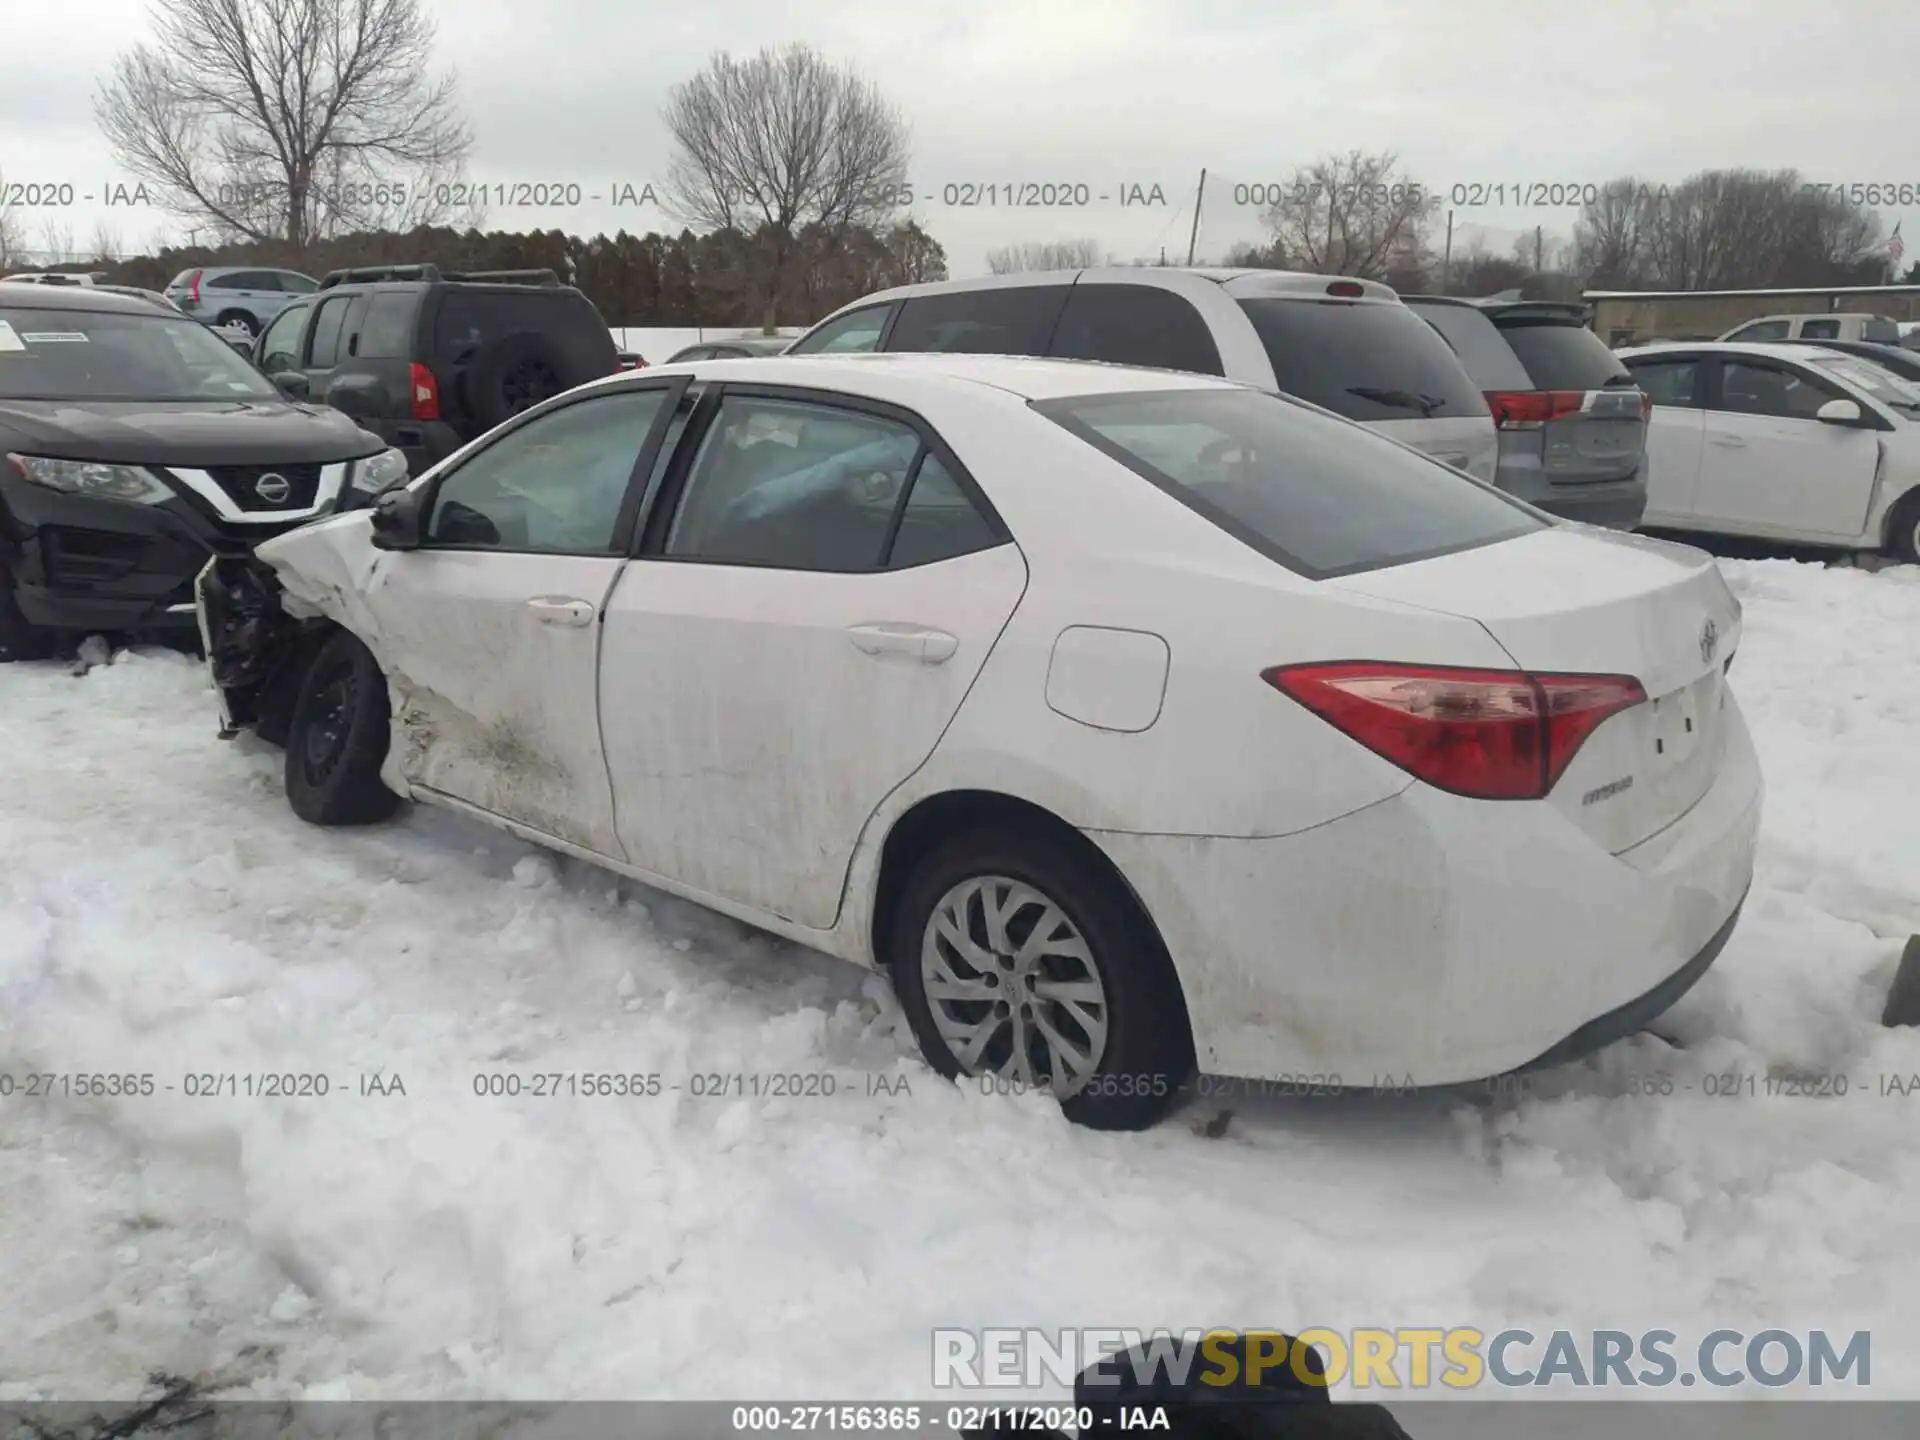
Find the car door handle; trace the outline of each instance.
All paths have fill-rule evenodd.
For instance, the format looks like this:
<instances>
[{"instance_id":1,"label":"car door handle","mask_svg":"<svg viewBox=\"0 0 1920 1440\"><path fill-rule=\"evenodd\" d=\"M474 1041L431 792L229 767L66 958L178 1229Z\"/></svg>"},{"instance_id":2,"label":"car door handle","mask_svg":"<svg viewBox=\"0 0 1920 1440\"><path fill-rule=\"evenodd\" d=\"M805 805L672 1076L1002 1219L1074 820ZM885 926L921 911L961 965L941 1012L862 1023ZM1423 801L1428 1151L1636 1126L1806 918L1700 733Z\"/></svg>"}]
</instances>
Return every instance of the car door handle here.
<instances>
[{"instance_id":1,"label":"car door handle","mask_svg":"<svg viewBox=\"0 0 1920 1440\"><path fill-rule=\"evenodd\" d=\"M1747 442L1738 436L1726 434L1715 434L1712 438L1713 443L1720 446L1732 448L1746 448Z\"/></svg>"},{"instance_id":2,"label":"car door handle","mask_svg":"<svg viewBox=\"0 0 1920 1440\"><path fill-rule=\"evenodd\" d=\"M847 632L852 643L864 653L877 656L896 655L914 658L924 664L937 665L952 657L959 647L958 638L944 631L915 625L881 623L849 626Z\"/></svg>"},{"instance_id":3,"label":"car door handle","mask_svg":"<svg viewBox=\"0 0 1920 1440\"><path fill-rule=\"evenodd\" d=\"M593 605L586 601L558 596L542 596L529 599L526 603L541 623L573 627L585 626L592 621L596 613Z\"/></svg>"}]
</instances>

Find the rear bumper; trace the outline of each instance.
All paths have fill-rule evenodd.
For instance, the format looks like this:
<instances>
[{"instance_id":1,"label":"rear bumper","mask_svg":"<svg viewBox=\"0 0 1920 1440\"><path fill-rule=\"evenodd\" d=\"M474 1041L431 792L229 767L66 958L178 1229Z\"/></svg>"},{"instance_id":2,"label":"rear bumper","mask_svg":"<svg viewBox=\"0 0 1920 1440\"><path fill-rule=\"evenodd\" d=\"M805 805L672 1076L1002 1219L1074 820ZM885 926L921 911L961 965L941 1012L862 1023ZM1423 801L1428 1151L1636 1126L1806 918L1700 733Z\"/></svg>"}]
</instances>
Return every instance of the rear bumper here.
<instances>
[{"instance_id":1,"label":"rear bumper","mask_svg":"<svg viewBox=\"0 0 1920 1440\"><path fill-rule=\"evenodd\" d=\"M1476 803L1413 784L1392 798L1297 835L1252 840L1094 833L1158 923L1182 980L1201 1070L1230 1077L1325 1076L1346 1087L1456 1084L1570 1058L1638 1028L1684 993L1723 948L1750 883L1762 798L1760 770L1745 725L1731 701L1722 767L1712 787L1681 820L1621 855L1609 855L1547 803Z\"/></svg>"},{"instance_id":2,"label":"rear bumper","mask_svg":"<svg viewBox=\"0 0 1920 1440\"><path fill-rule=\"evenodd\" d=\"M1562 518L1612 529L1631 530L1639 524L1647 504L1647 466L1644 455L1637 469L1626 478L1586 480L1576 479L1544 469L1539 455L1532 447L1537 445L1536 431L1503 437L1516 442L1503 445L1496 480L1497 488L1542 510Z\"/></svg>"}]
</instances>

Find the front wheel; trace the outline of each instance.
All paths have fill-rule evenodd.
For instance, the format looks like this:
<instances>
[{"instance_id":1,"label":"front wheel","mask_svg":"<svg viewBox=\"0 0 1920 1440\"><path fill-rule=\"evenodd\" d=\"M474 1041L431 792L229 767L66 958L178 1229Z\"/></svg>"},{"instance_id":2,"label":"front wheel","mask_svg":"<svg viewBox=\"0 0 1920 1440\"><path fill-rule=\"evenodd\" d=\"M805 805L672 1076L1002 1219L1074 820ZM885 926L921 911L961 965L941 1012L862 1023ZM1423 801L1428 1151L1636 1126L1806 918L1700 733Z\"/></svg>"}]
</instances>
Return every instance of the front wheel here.
<instances>
[{"instance_id":1,"label":"front wheel","mask_svg":"<svg viewBox=\"0 0 1920 1440\"><path fill-rule=\"evenodd\" d=\"M14 596L12 577L4 562L0 562L0 663L48 658L54 653L54 637L48 632L30 624L22 613Z\"/></svg>"},{"instance_id":2,"label":"front wheel","mask_svg":"<svg viewBox=\"0 0 1920 1440\"><path fill-rule=\"evenodd\" d=\"M1888 552L1901 563L1920 564L1920 488L1908 493L1896 506L1889 523Z\"/></svg>"},{"instance_id":3,"label":"front wheel","mask_svg":"<svg viewBox=\"0 0 1920 1440\"><path fill-rule=\"evenodd\" d=\"M1068 1119L1098 1129L1143 1129L1164 1117L1193 1073L1194 1055L1178 981L1157 939L1109 876L1059 842L995 831L959 835L930 853L911 873L894 918L888 957L896 991L929 1064L948 1078L973 1077L993 1092L1047 1091L1057 1096Z\"/></svg>"},{"instance_id":4,"label":"front wheel","mask_svg":"<svg viewBox=\"0 0 1920 1440\"><path fill-rule=\"evenodd\" d=\"M390 817L398 807L399 798L379 777L390 739L390 710L385 680L368 649L352 634L340 630L321 646L301 683L286 736L285 789L291 807L300 818L318 826L367 825Z\"/></svg>"}]
</instances>

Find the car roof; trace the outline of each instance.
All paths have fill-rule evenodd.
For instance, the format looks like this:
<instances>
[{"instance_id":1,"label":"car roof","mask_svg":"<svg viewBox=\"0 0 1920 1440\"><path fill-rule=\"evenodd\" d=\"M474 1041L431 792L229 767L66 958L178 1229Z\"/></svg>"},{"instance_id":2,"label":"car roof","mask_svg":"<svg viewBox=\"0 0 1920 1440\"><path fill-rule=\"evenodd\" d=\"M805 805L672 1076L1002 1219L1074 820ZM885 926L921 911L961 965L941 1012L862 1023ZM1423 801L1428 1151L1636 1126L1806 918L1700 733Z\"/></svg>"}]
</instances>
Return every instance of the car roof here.
<instances>
[{"instance_id":1,"label":"car roof","mask_svg":"<svg viewBox=\"0 0 1920 1440\"><path fill-rule=\"evenodd\" d=\"M687 373L706 381L818 387L865 395L874 385L897 391L901 382L937 387L956 383L996 389L1025 400L1136 391L1241 390L1252 388L1211 376L1085 361L948 353L896 352L888 353L759 356L684 362L606 377L590 383L593 387L620 388Z\"/></svg>"},{"instance_id":2,"label":"car roof","mask_svg":"<svg viewBox=\"0 0 1920 1440\"><path fill-rule=\"evenodd\" d=\"M1256 268L1151 266L1104 266L1050 271L1032 271L925 282L872 292L838 308L820 322L861 308L927 296L1046 285L1127 284L1185 291L1197 283L1209 283L1247 298L1278 297L1295 294L1323 297L1329 284L1359 284L1363 293L1359 298L1398 303L1399 295L1386 285L1359 277Z\"/></svg>"},{"instance_id":3,"label":"car roof","mask_svg":"<svg viewBox=\"0 0 1920 1440\"><path fill-rule=\"evenodd\" d=\"M117 313L169 316L148 300L95 286L53 286L9 282L0 284L0 304L8 308Z\"/></svg>"},{"instance_id":4,"label":"car roof","mask_svg":"<svg viewBox=\"0 0 1920 1440\"><path fill-rule=\"evenodd\" d=\"M1812 343L1778 342L1709 341L1694 342L1672 341L1625 348L1614 352L1618 358L1638 357L1678 351L1762 357L1784 358L1807 363L1818 361L1837 353Z\"/></svg>"}]
</instances>

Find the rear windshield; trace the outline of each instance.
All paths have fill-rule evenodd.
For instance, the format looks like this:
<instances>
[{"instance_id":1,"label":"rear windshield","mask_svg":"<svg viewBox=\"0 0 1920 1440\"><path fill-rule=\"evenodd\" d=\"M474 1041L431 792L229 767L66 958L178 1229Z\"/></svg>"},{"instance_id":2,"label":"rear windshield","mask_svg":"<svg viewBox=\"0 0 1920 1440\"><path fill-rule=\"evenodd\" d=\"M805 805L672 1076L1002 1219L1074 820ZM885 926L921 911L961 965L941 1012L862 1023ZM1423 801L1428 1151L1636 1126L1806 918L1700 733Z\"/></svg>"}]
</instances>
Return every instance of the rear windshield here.
<instances>
[{"instance_id":1,"label":"rear windshield","mask_svg":"<svg viewBox=\"0 0 1920 1440\"><path fill-rule=\"evenodd\" d=\"M1543 528L1542 520L1454 469L1394 443L1259 391L1238 388L1121 393L1036 401L1033 407L1269 558L1308 579L1322 579L1399 564L1502 541Z\"/></svg>"},{"instance_id":2,"label":"rear windshield","mask_svg":"<svg viewBox=\"0 0 1920 1440\"><path fill-rule=\"evenodd\" d=\"M1280 390L1359 422L1488 416L1484 398L1444 339L1407 307L1397 302L1253 298L1240 301L1271 359Z\"/></svg>"},{"instance_id":3,"label":"rear windshield","mask_svg":"<svg viewBox=\"0 0 1920 1440\"><path fill-rule=\"evenodd\" d=\"M1535 389L1585 391L1630 384L1631 377L1623 364L1592 331L1574 320L1514 319L1499 321L1499 330L1526 369Z\"/></svg>"},{"instance_id":4,"label":"rear windshield","mask_svg":"<svg viewBox=\"0 0 1920 1440\"><path fill-rule=\"evenodd\" d=\"M153 401L278 398L276 388L225 341L195 321L161 312L135 314L0 307L0 398Z\"/></svg>"},{"instance_id":5,"label":"rear windshield","mask_svg":"<svg viewBox=\"0 0 1920 1440\"><path fill-rule=\"evenodd\" d=\"M1475 384L1483 391L1509 391L1531 389L1532 381L1509 345L1487 315L1475 307L1453 304L1430 304L1407 299L1408 307L1433 326L1450 345Z\"/></svg>"}]
</instances>

